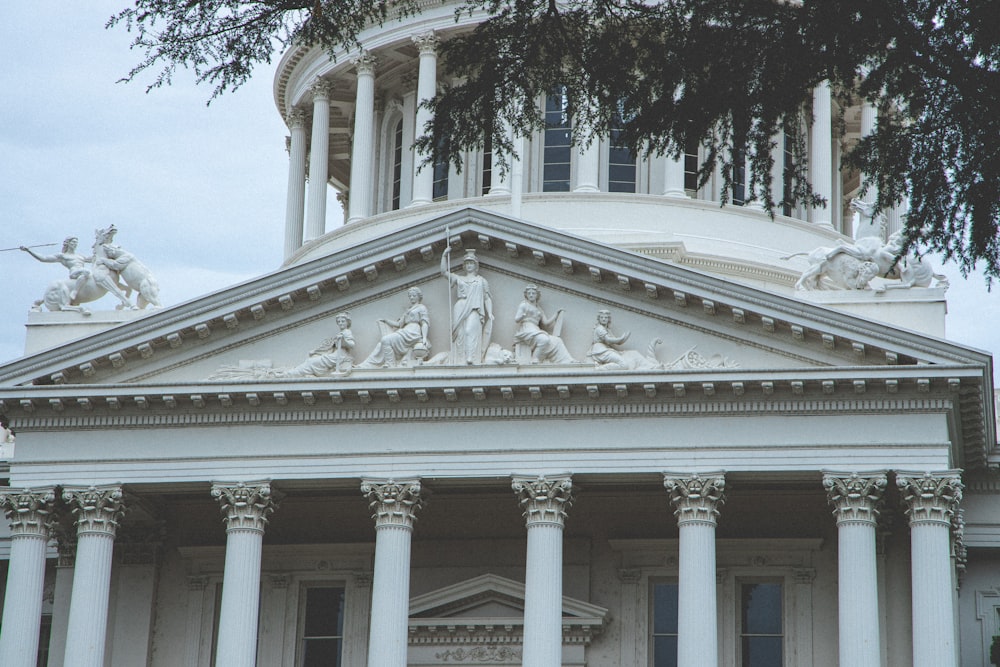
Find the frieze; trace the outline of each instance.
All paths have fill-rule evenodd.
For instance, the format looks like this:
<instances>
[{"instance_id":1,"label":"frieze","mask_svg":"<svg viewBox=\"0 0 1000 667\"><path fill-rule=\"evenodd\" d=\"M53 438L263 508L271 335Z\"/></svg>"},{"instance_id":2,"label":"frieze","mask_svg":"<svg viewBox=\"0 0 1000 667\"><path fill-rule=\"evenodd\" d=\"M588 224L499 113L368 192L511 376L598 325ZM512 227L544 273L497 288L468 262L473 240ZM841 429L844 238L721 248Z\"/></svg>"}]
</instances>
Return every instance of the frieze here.
<instances>
[{"instance_id":1,"label":"frieze","mask_svg":"<svg viewBox=\"0 0 1000 667\"><path fill-rule=\"evenodd\" d=\"M487 645L489 646L479 646L468 649L462 648L436 653L435 657L445 662L452 660L459 662L471 661L484 662L504 662L519 661L521 657L521 651L509 646Z\"/></svg>"}]
</instances>

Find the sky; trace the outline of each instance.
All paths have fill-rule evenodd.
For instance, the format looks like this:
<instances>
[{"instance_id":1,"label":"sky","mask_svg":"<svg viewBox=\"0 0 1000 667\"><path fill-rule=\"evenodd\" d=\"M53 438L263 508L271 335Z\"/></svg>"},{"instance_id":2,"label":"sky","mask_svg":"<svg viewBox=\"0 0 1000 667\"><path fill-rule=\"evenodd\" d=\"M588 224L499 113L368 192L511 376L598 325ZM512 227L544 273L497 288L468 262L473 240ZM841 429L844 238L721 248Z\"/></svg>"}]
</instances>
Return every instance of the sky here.
<instances>
[{"instance_id":1,"label":"sky","mask_svg":"<svg viewBox=\"0 0 1000 667\"><path fill-rule=\"evenodd\" d=\"M148 266L159 282L164 306L174 305L277 269L281 265L288 158L285 149L286 128L274 104L272 90L274 64L260 66L247 86L208 103L212 87L195 85L191 72L179 71L172 86L145 92L152 73L128 84L118 82L143 56L129 49L132 36L121 27L105 30L107 19L128 4L126 0L6 0L0 22L0 248L56 243L68 236L80 237L80 251L88 250L96 228L114 224L119 231L115 241ZM67 275L62 266L37 262L19 250L0 252L0 364L23 354L26 313L50 281ZM950 277L948 339L994 353L1000 350L1000 286L988 293L981 275L963 279L954 265L931 260ZM339 223L338 206L331 190L328 207L328 230ZM36 250L51 254L61 249L56 245Z\"/></svg>"}]
</instances>

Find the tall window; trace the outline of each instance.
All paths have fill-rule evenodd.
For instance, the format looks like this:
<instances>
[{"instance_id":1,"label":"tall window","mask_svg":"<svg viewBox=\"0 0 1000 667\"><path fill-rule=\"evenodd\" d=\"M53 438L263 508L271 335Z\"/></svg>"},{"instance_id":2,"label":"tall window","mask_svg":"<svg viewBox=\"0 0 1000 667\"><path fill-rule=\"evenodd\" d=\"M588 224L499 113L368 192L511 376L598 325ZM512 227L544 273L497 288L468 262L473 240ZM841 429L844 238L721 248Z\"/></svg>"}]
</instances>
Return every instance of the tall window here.
<instances>
[{"instance_id":1,"label":"tall window","mask_svg":"<svg viewBox=\"0 0 1000 667\"><path fill-rule=\"evenodd\" d=\"M784 216L790 216L794 213L792 204L793 200L794 154L792 140L788 134L783 134L783 164L782 181L783 189L782 212Z\"/></svg>"},{"instance_id":2,"label":"tall window","mask_svg":"<svg viewBox=\"0 0 1000 667\"><path fill-rule=\"evenodd\" d=\"M37 667L45 667L48 665L49 651L49 647L51 636L52 618L52 614L42 614L41 619L37 660Z\"/></svg>"},{"instance_id":3,"label":"tall window","mask_svg":"<svg viewBox=\"0 0 1000 667\"><path fill-rule=\"evenodd\" d=\"M344 589L339 587L316 586L303 589L305 598L300 640L300 658L299 667L340 667L343 639L344 615Z\"/></svg>"},{"instance_id":4,"label":"tall window","mask_svg":"<svg viewBox=\"0 0 1000 667\"><path fill-rule=\"evenodd\" d=\"M774 582L746 583L740 584L740 651L742 667L783 667L783 593L781 584Z\"/></svg>"},{"instance_id":5,"label":"tall window","mask_svg":"<svg viewBox=\"0 0 1000 667\"><path fill-rule=\"evenodd\" d=\"M608 192L625 192L632 193L636 192L636 159L632 151L625 147L619 145L620 137L622 133L622 115L618 111L612 121L612 126L609 133L608 188Z\"/></svg>"},{"instance_id":6,"label":"tall window","mask_svg":"<svg viewBox=\"0 0 1000 667\"><path fill-rule=\"evenodd\" d=\"M449 167L449 163L446 158L442 158L434 162L433 167L433 180L432 197L433 201L438 201L447 199L448 193Z\"/></svg>"},{"instance_id":7,"label":"tall window","mask_svg":"<svg viewBox=\"0 0 1000 667\"><path fill-rule=\"evenodd\" d=\"M396 125L393 134L393 140L392 195L391 210L398 210L400 206L401 178L402 168L402 151L403 123L401 118Z\"/></svg>"},{"instance_id":8,"label":"tall window","mask_svg":"<svg viewBox=\"0 0 1000 667\"><path fill-rule=\"evenodd\" d=\"M678 583L657 583L652 586L652 639L653 667L678 667Z\"/></svg>"},{"instance_id":9,"label":"tall window","mask_svg":"<svg viewBox=\"0 0 1000 667\"><path fill-rule=\"evenodd\" d=\"M734 205L743 206L746 202L746 186L747 182L746 165L746 149L738 149L734 150L732 172L732 187L731 200Z\"/></svg>"},{"instance_id":10,"label":"tall window","mask_svg":"<svg viewBox=\"0 0 1000 667\"><path fill-rule=\"evenodd\" d=\"M545 128L543 132L543 180L542 191L547 192L566 192L570 190L571 128L568 100L563 87L558 87L545 96Z\"/></svg>"},{"instance_id":11,"label":"tall window","mask_svg":"<svg viewBox=\"0 0 1000 667\"><path fill-rule=\"evenodd\" d=\"M487 133L484 141L481 186L481 195L485 195L489 194L492 184L492 135Z\"/></svg>"},{"instance_id":12,"label":"tall window","mask_svg":"<svg viewBox=\"0 0 1000 667\"><path fill-rule=\"evenodd\" d=\"M685 146L684 163L684 189L693 196L697 192L698 187L699 155L698 157L699 143L696 139L689 138Z\"/></svg>"}]
</instances>

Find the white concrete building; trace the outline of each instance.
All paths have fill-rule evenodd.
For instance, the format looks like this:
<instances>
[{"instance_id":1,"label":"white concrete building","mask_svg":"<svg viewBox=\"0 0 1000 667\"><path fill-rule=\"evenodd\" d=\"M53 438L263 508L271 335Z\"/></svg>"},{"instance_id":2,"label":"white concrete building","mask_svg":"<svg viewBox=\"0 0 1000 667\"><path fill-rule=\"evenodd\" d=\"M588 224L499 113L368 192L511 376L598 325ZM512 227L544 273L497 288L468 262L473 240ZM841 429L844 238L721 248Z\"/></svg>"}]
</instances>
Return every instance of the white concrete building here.
<instances>
[{"instance_id":1,"label":"white concrete building","mask_svg":"<svg viewBox=\"0 0 1000 667\"><path fill-rule=\"evenodd\" d=\"M553 113L549 130L524 139L522 161L501 177L486 154L469 154L466 170L423 169L409 147L427 112L418 105L447 74L436 60L436 44L475 21L442 6L362 34L363 53L291 49L279 63L274 96L290 130L285 265L270 274L181 305L145 312L30 312L26 356L0 367L0 407L18 436L3 445L0 495L9 520L0 536L0 582L5 584L0 649L2 667L259 667L497 665L536 667L984 666L1000 626L1000 511L991 356L944 340L945 289L912 257L907 276L851 283L889 239L855 233L867 220L849 215L858 177L836 171L842 144L832 135L830 90L818 88L811 141L816 187L833 206L769 218L742 192L743 206L718 206L720 179L694 190L690 162L627 155L605 140L581 151L565 142L567 120L555 98L538 102ZM324 210L329 187L346 194L345 221ZM849 108L852 131L861 133L871 114Z\"/></svg>"}]
</instances>

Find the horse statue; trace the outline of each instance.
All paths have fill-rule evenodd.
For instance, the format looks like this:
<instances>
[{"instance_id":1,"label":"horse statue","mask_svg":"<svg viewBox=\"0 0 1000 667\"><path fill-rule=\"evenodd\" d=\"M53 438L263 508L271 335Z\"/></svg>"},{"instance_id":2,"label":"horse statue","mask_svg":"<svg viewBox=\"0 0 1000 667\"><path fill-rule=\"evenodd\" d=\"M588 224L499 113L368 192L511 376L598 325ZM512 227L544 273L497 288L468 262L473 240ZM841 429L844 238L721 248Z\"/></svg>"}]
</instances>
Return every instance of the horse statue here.
<instances>
[{"instance_id":1,"label":"horse statue","mask_svg":"<svg viewBox=\"0 0 1000 667\"><path fill-rule=\"evenodd\" d=\"M120 284L118 270L111 267L118 266L115 259L107 253L117 231L113 224L106 228L95 230L95 240L90 258L75 254L75 238L68 251L64 245L64 252L48 257L41 256L29 251L39 261L61 263L72 271L70 279L57 280L49 284L42 298L34 302L33 309L40 310L43 304L50 311L74 311L86 315L92 314L83 304L96 301L109 293L120 301L115 309L138 309L129 299L132 289L138 291L144 302L140 307L149 304L158 305L158 287L152 289L149 285L148 269L145 270L147 282L144 296L141 277L135 277L136 287ZM138 267L145 269L140 263ZM126 261L123 266L131 263ZM119 250L118 257L123 252Z\"/></svg>"},{"instance_id":2,"label":"horse statue","mask_svg":"<svg viewBox=\"0 0 1000 667\"><path fill-rule=\"evenodd\" d=\"M888 224L884 214L875 210L875 205L858 198L853 198L850 202L849 206L854 213L852 218L853 236L856 240L868 237L875 237L881 240L886 238Z\"/></svg>"}]
</instances>

